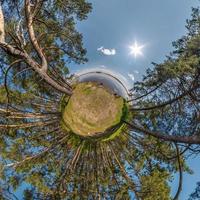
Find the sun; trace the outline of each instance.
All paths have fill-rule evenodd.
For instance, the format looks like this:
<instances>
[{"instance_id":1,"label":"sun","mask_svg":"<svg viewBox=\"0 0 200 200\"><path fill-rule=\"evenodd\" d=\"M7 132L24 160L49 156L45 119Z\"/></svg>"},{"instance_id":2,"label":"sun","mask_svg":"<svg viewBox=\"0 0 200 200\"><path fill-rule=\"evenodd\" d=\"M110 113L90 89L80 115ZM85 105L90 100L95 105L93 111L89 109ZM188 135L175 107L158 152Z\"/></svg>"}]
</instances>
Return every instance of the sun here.
<instances>
[{"instance_id":1,"label":"sun","mask_svg":"<svg viewBox=\"0 0 200 200\"><path fill-rule=\"evenodd\" d=\"M139 45L136 40L135 42L132 46L128 47L130 48L130 54L133 55L134 55L135 59L138 55L139 56L143 55L142 49L144 48L144 45Z\"/></svg>"}]
</instances>

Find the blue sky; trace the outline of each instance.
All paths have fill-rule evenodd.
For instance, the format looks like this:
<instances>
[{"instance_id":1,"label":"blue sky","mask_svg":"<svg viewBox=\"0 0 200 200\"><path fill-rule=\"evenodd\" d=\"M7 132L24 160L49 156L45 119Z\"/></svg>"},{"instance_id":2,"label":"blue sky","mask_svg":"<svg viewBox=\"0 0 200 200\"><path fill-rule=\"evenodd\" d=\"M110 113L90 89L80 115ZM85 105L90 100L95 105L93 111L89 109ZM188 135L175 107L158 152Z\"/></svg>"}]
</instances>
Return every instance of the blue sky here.
<instances>
[{"instance_id":1,"label":"blue sky","mask_svg":"<svg viewBox=\"0 0 200 200\"><path fill-rule=\"evenodd\" d=\"M78 30L83 34L84 41L84 45L88 51L87 56L89 58L89 62L83 65L79 65L71 64L69 67L72 73L78 70L102 66L122 74L133 84L134 83L128 75L129 74L133 75L135 81L140 80L146 69L151 67L151 62L162 62L167 54L172 50L172 42L186 33L185 24L186 19L190 17L191 11L191 7L196 7L200 5L199 0L89 0L93 5L93 9L87 20L79 23L77 25ZM190 168L194 171L193 175L184 174L183 181L184 179L183 190L180 197L180 200L186 200L188 196L195 188L196 182L200 180L200 166L199 168L200 159L191 157L188 161ZM130 54L129 46L133 44L136 40L140 45L145 45L143 49L143 56L139 56L136 58ZM108 56L96 50L102 47L115 51L114 55ZM177 178L176 176L172 186L172 195L176 190L177 183ZM24 188L29 185L23 185L15 194L20 197Z\"/></svg>"},{"instance_id":2,"label":"blue sky","mask_svg":"<svg viewBox=\"0 0 200 200\"><path fill-rule=\"evenodd\" d=\"M128 73L134 73L136 69L140 74L134 74L136 80L140 79L146 68L151 67L151 62L162 62L165 57L172 49L171 43L186 33L185 22L188 17L190 17L191 11L191 6L196 7L200 4L198 0L166 0L168 1L160 0L89 0L93 5L93 9L87 20L79 23L77 26L79 31L83 33L84 41L84 46L87 48L89 61L87 64L78 66L71 65L70 68L72 72L76 71L78 69L82 69L90 67L95 67L103 65L127 76ZM136 39L139 43L145 45L143 52L144 55L136 59L132 56L128 55L130 51L129 47ZM116 50L116 55L112 56L104 56L96 49L102 47L107 48L112 48Z\"/></svg>"},{"instance_id":3,"label":"blue sky","mask_svg":"<svg viewBox=\"0 0 200 200\"><path fill-rule=\"evenodd\" d=\"M77 24L78 30L83 33L84 41L84 45L87 49L88 53L89 62L83 65L75 65L71 64L70 69L72 73L86 68L90 68L102 66L120 73L126 77L130 82L134 83L128 75L129 74L133 74L135 81L140 80L146 69L152 67L150 62L162 62L167 54L173 49L171 43L181 37L186 33L185 23L187 18L189 18L191 13L191 7L196 7L200 5L199 0L116 0L93 0L89 1L93 4L93 10L86 21ZM184 174L184 181L183 190L180 199L185 200L189 197L187 196L195 189L196 182L200 180L199 158L190 158L188 162L190 167L194 172L193 176ZM143 49L143 56L139 56L136 58L130 54L129 46L133 44L135 40L140 44L145 46ZM108 56L101 53L101 51L97 51L97 49L102 47L115 50L115 55ZM177 184L176 177L172 187L172 193L174 193Z\"/></svg>"}]
</instances>

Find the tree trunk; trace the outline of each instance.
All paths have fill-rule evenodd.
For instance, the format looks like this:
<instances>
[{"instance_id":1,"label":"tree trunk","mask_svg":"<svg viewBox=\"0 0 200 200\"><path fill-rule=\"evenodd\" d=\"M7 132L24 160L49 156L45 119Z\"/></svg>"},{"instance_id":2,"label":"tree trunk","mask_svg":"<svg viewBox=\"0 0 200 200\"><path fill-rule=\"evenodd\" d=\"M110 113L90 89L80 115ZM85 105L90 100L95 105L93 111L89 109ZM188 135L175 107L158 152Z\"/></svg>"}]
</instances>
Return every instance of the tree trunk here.
<instances>
[{"instance_id":1,"label":"tree trunk","mask_svg":"<svg viewBox=\"0 0 200 200\"><path fill-rule=\"evenodd\" d=\"M2 9L1 2L0 3L0 41L1 43L5 42L5 37L4 22L4 17Z\"/></svg>"},{"instance_id":2,"label":"tree trunk","mask_svg":"<svg viewBox=\"0 0 200 200\"><path fill-rule=\"evenodd\" d=\"M56 81L49 76L47 72L47 68L48 68L45 56L42 52L35 38L33 27L31 26L29 20L28 23L28 27L31 40L35 49L40 57L42 61L41 65L39 64L32 58L27 54L25 50L22 51L13 47L13 46L5 42L5 38L4 21L4 16L1 4L0 5L0 47L7 52L8 52L13 55L21 58L41 76L46 82L59 91L68 95L71 95L72 93L71 89L69 88L64 87L64 85L61 85Z\"/></svg>"}]
</instances>

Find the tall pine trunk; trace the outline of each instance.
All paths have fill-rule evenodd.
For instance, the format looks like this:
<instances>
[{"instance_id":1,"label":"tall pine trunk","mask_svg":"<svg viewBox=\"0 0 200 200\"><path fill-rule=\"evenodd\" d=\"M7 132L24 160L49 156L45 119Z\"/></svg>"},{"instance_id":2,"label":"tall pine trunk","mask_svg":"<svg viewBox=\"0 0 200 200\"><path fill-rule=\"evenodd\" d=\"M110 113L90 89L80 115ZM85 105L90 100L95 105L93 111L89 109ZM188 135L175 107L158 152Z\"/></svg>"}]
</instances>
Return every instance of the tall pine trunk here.
<instances>
[{"instance_id":1,"label":"tall pine trunk","mask_svg":"<svg viewBox=\"0 0 200 200\"><path fill-rule=\"evenodd\" d=\"M4 23L4 16L2 10L1 1L0 4L0 41L2 44L5 40L5 36Z\"/></svg>"}]
</instances>

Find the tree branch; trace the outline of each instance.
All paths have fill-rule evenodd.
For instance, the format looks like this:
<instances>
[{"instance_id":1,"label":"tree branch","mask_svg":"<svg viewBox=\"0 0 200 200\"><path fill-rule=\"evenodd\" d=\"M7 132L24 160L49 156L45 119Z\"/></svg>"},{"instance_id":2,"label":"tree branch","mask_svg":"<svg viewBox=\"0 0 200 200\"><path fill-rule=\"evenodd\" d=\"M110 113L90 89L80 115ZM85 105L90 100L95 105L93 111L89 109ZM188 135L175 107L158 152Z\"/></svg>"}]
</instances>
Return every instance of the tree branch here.
<instances>
[{"instance_id":1,"label":"tree branch","mask_svg":"<svg viewBox=\"0 0 200 200\"><path fill-rule=\"evenodd\" d=\"M42 71L47 72L48 66L47 61L43 52L42 51L42 50L39 45L36 37L35 34L33 26L33 15L31 13L31 9L30 0L25 0L25 13L27 22L27 26L29 35L29 37L33 46L41 60L41 67Z\"/></svg>"},{"instance_id":2,"label":"tree branch","mask_svg":"<svg viewBox=\"0 0 200 200\"><path fill-rule=\"evenodd\" d=\"M178 145L175 143L176 150L177 154L178 167L179 171L179 182L178 189L173 199L174 200L178 200L178 198L180 194L180 193L182 190L183 175L181 163L180 153Z\"/></svg>"},{"instance_id":3,"label":"tree branch","mask_svg":"<svg viewBox=\"0 0 200 200\"><path fill-rule=\"evenodd\" d=\"M58 120L56 119L54 120L42 122L42 121L37 122L33 122L20 124L0 124L0 129L3 128L3 129L8 128L28 128L41 126L45 126L50 124L54 124L58 122Z\"/></svg>"},{"instance_id":4,"label":"tree branch","mask_svg":"<svg viewBox=\"0 0 200 200\"><path fill-rule=\"evenodd\" d=\"M165 133L157 132L149 130L135 124L124 121L124 123L125 123L134 130L136 130L145 134L148 135L152 136L156 138L161 139L165 141L181 143L192 144L200 144L200 134L199 132L192 135L187 136L183 136L169 135Z\"/></svg>"},{"instance_id":5,"label":"tree branch","mask_svg":"<svg viewBox=\"0 0 200 200\"><path fill-rule=\"evenodd\" d=\"M0 42L5 42L5 36L4 21L4 17L2 9L1 2L0 3Z\"/></svg>"},{"instance_id":6,"label":"tree branch","mask_svg":"<svg viewBox=\"0 0 200 200\"><path fill-rule=\"evenodd\" d=\"M147 92L144 94L135 98L129 100L126 102L130 102L135 101L147 96L157 90L163 83L160 84L148 92Z\"/></svg>"},{"instance_id":7,"label":"tree branch","mask_svg":"<svg viewBox=\"0 0 200 200\"><path fill-rule=\"evenodd\" d=\"M39 46L35 36L32 24L32 19L30 11L30 1L28 0L26 0L26 8L28 27L29 32L31 41L38 54L42 61L42 63L41 65L39 64L33 59L29 56L25 50L26 49L20 50L5 42L4 38L5 38L4 26L2 26L2 24L4 25L4 18L2 8L0 4L0 32L4 31L3 32L3 37L1 33L0 35L0 47L6 52L14 56L18 57L22 59L40 75L42 79L44 79L46 82L59 91L60 91L68 95L70 95L72 94L71 90L61 85L51 78L47 73L47 64L46 59L40 47ZM1 29L2 27L2 31Z\"/></svg>"},{"instance_id":8,"label":"tree branch","mask_svg":"<svg viewBox=\"0 0 200 200\"><path fill-rule=\"evenodd\" d=\"M141 108L131 108L132 111L146 111L154 109L156 109L164 107L168 105L170 105L175 102L181 99L186 96L199 87L199 84L195 84L195 85L186 91L184 92L180 95L170 100L160 104L153 106Z\"/></svg>"}]
</instances>

